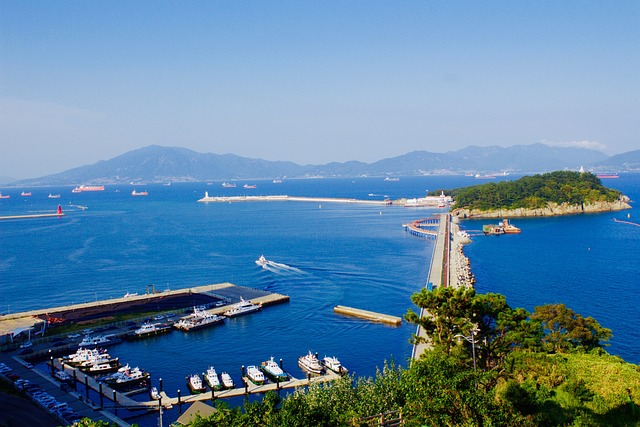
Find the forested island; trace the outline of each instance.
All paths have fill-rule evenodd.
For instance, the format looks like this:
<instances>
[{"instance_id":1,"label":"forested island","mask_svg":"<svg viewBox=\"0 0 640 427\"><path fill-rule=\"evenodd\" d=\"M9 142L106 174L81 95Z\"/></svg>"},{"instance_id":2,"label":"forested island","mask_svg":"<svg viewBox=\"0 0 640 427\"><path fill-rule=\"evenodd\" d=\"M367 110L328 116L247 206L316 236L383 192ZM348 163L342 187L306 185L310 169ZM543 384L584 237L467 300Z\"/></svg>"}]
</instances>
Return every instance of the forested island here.
<instances>
[{"instance_id":1,"label":"forested island","mask_svg":"<svg viewBox=\"0 0 640 427\"><path fill-rule=\"evenodd\" d=\"M592 173L584 172L557 171L549 173L523 177L516 180L485 184L444 191L455 199L455 208L452 213L460 218L501 217L547 216L630 209L629 199L620 192L603 186L599 178ZM438 189L434 194L440 194Z\"/></svg>"}]
</instances>

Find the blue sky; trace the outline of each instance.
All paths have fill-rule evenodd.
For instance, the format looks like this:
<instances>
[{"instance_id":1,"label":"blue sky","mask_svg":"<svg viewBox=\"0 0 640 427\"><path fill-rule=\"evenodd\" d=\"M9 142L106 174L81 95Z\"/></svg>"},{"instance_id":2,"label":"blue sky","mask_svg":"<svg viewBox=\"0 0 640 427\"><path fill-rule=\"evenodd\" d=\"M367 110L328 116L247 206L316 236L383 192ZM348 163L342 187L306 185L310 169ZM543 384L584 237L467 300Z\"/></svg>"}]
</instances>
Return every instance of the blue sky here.
<instances>
[{"instance_id":1,"label":"blue sky","mask_svg":"<svg viewBox=\"0 0 640 427\"><path fill-rule=\"evenodd\" d=\"M416 150L444 152L470 146L537 144L587 146L612 154L640 149L640 1L538 1L532 2L452 1L49 1L0 1L0 175L18 178L37 177L110 158L150 144L185 147L198 151L309 164L354 160L370 162Z\"/></svg>"}]
</instances>

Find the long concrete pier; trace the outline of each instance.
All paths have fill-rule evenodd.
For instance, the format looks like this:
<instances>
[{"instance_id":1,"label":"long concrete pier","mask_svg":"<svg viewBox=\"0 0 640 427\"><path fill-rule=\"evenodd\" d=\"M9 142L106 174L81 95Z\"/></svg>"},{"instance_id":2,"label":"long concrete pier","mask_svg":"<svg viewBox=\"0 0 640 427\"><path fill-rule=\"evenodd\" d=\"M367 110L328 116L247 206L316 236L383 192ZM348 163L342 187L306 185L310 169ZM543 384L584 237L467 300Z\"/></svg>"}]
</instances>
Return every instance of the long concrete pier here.
<instances>
[{"instance_id":1,"label":"long concrete pier","mask_svg":"<svg viewBox=\"0 0 640 427\"><path fill-rule=\"evenodd\" d=\"M20 215L4 216L0 216L0 220L7 220L26 219L49 218L66 216L62 213L51 213L49 214L34 214Z\"/></svg>"},{"instance_id":2,"label":"long concrete pier","mask_svg":"<svg viewBox=\"0 0 640 427\"><path fill-rule=\"evenodd\" d=\"M434 248L431 260L427 286L430 290L436 287L446 287L448 283L449 242L450 238L450 218L449 214L441 214ZM426 350L430 348L429 342L421 342L414 345L412 354L412 358L416 359ZM425 331L418 325L415 336L426 339L427 337ZM422 308L419 314L421 318L426 315L425 310Z\"/></svg>"},{"instance_id":3,"label":"long concrete pier","mask_svg":"<svg viewBox=\"0 0 640 427\"><path fill-rule=\"evenodd\" d=\"M282 195L260 196L209 196L207 191L204 197L198 200L198 202L226 202L230 203L235 202L246 202L269 201L285 201L304 202L327 203L336 203L359 204L386 206L393 204L390 200L368 200L349 198L306 197Z\"/></svg>"}]
</instances>

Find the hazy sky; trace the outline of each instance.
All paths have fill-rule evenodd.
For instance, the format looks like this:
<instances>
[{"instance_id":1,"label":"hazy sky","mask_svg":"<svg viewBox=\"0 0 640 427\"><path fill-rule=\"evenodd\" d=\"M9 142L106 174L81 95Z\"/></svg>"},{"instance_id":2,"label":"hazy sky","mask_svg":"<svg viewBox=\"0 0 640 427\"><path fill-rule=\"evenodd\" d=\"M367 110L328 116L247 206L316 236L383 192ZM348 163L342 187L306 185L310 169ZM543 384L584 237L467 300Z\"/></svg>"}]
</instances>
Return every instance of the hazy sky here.
<instances>
[{"instance_id":1,"label":"hazy sky","mask_svg":"<svg viewBox=\"0 0 640 427\"><path fill-rule=\"evenodd\" d=\"M0 175L21 178L36 177L107 159L150 144L185 147L198 151L309 164L354 160L370 162L416 150L444 152L472 145L511 145L537 143L593 146L611 155L640 148L640 1L379 1L332 0L313 1L57 1L1 0L0 5Z\"/></svg>"}]
</instances>

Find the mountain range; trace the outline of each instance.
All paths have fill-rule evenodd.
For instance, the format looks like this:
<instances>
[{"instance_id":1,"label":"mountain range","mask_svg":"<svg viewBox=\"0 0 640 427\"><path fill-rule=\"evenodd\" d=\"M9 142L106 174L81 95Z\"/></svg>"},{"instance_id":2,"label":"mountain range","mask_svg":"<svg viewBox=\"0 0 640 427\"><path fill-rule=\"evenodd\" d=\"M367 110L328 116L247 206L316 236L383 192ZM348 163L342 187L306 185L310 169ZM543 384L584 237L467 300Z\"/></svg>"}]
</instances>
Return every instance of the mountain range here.
<instances>
[{"instance_id":1,"label":"mountain range","mask_svg":"<svg viewBox=\"0 0 640 427\"><path fill-rule=\"evenodd\" d=\"M604 171L611 172L640 171L640 149L610 157L599 151L580 148L554 147L542 144L531 144L508 147L490 146L486 147L470 146L460 150L441 153L418 151L369 163L356 161L334 162L322 165L301 165L291 162L246 158L231 154L200 153L184 148L152 145L131 151L110 159L42 177L22 180L12 183L22 185L75 185L83 183L113 184L135 182L188 182L247 179L304 178L446 175L477 173L481 174L505 172L520 174L538 173L559 170L578 170L581 166L593 172Z\"/></svg>"}]
</instances>

